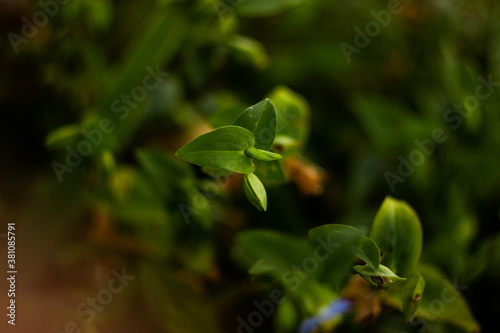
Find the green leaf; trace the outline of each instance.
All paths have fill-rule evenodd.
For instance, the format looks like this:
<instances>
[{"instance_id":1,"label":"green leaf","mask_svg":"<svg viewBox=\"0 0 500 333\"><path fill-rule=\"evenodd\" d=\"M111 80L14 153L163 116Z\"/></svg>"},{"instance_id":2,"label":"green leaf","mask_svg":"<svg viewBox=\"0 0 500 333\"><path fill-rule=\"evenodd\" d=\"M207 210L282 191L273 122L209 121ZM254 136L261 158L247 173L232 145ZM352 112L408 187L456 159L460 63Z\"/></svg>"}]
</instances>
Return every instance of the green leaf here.
<instances>
[{"instance_id":1,"label":"green leaf","mask_svg":"<svg viewBox=\"0 0 500 333\"><path fill-rule=\"evenodd\" d=\"M312 243L316 246L315 250L321 251L327 254L322 260L323 270L318 278L320 281L332 286L334 291L339 292L343 285L351 275L352 269L358 250L360 241L364 236L359 230L351 226L336 224L329 224L314 228L309 231L309 237Z\"/></svg>"},{"instance_id":2,"label":"green leaf","mask_svg":"<svg viewBox=\"0 0 500 333\"><path fill-rule=\"evenodd\" d=\"M275 320L278 326L284 330L284 331L289 332L295 331L298 325L298 321L300 317L298 311L290 299L283 298L283 300L278 306Z\"/></svg>"},{"instance_id":3,"label":"green leaf","mask_svg":"<svg viewBox=\"0 0 500 333\"><path fill-rule=\"evenodd\" d=\"M282 166L281 161L277 160L267 162L255 160L254 163L256 168L254 173L259 177L263 183L267 185L270 184L281 184L287 181L286 175Z\"/></svg>"},{"instance_id":4,"label":"green leaf","mask_svg":"<svg viewBox=\"0 0 500 333\"><path fill-rule=\"evenodd\" d=\"M398 276L387 267L383 265L379 265L378 269L374 270L373 268L368 265L357 265L352 268L367 280L372 286L380 288L385 288L395 284L400 283L406 280L406 278L402 278Z\"/></svg>"},{"instance_id":5,"label":"green leaf","mask_svg":"<svg viewBox=\"0 0 500 333\"><path fill-rule=\"evenodd\" d=\"M304 97L285 86L278 86L268 94L268 98L273 101L277 114L276 138L274 143L282 145L287 153L300 152L306 144L310 130L310 121L311 113L309 105Z\"/></svg>"},{"instance_id":6,"label":"green leaf","mask_svg":"<svg viewBox=\"0 0 500 333\"><path fill-rule=\"evenodd\" d=\"M366 237L361 239L360 246L360 252L358 255L359 258L366 262L369 266L375 270L377 270L379 266L380 262L380 251L376 243L370 238Z\"/></svg>"},{"instance_id":7,"label":"green leaf","mask_svg":"<svg viewBox=\"0 0 500 333\"><path fill-rule=\"evenodd\" d=\"M413 320L420 303L425 287L425 280L421 274L417 272L414 272L408 276L405 282L389 289L386 300L389 305L398 309L404 313L406 321L409 322Z\"/></svg>"},{"instance_id":8,"label":"green leaf","mask_svg":"<svg viewBox=\"0 0 500 333\"><path fill-rule=\"evenodd\" d=\"M310 229L308 233L310 238L313 239L317 237L326 237L330 236L334 234L342 236L343 235L354 235L359 237L359 241L364 237L363 233L358 229L348 225L338 224L327 224L321 226Z\"/></svg>"},{"instance_id":9,"label":"green leaf","mask_svg":"<svg viewBox=\"0 0 500 333\"><path fill-rule=\"evenodd\" d=\"M287 283L287 278L294 277L292 270L293 266L301 265L304 260L312 255L312 250L309 244L303 240L295 236L287 234L279 233L275 231L267 230L253 230L242 232L238 234L237 239L238 244L242 247L244 251L253 261L264 260L267 266L273 267L272 274ZM284 287L286 288L291 287L285 282ZM307 274L312 274L315 272L311 272Z\"/></svg>"},{"instance_id":10,"label":"green leaf","mask_svg":"<svg viewBox=\"0 0 500 333\"><path fill-rule=\"evenodd\" d=\"M424 291L425 289L425 280L420 273L412 273L408 278L403 287L402 302L403 312L407 321L410 321L414 318Z\"/></svg>"},{"instance_id":11,"label":"green leaf","mask_svg":"<svg viewBox=\"0 0 500 333\"><path fill-rule=\"evenodd\" d=\"M116 171L116 163L114 155L110 150L105 150L100 154L100 158L99 162L104 170L109 174L110 174Z\"/></svg>"},{"instance_id":12,"label":"green leaf","mask_svg":"<svg viewBox=\"0 0 500 333\"><path fill-rule=\"evenodd\" d=\"M241 2L236 8L238 13L242 15L251 16L266 16L279 14L285 10L295 6L303 2L303 0L275 0L271 1L265 0L246 0Z\"/></svg>"},{"instance_id":13,"label":"green leaf","mask_svg":"<svg viewBox=\"0 0 500 333\"><path fill-rule=\"evenodd\" d=\"M81 134L81 129L80 125L73 124L71 125L67 125L54 130L47 135L45 145L50 148L61 148L74 142L78 140L78 139Z\"/></svg>"},{"instance_id":14,"label":"green leaf","mask_svg":"<svg viewBox=\"0 0 500 333\"><path fill-rule=\"evenodd\" d=\"M270 149L273 143L276 133L277 116L275 107L268 98L248 108L234 121L233 125L244 127L254 134L255 143L255 147L259 149L268 150Z\"/></svg>"},{"instance_id":15,"label":"green leaf","mask_svg":"<svg viewBox=\"0 0 500 333\"><path fill-rule=\"evenodd\" d=\"M176 155L181 158L191 163L201 166L226 169L234 172L246 174L251 173L256 169L251 159L245 154L245 150L249 147L254 145L254 139L252 133L243 127L229 125L231 126L224 126L202 135L194 139L177 151Z\"/></svg>"},{"instance_id":16,"label":"green leaf","mask_svg":"<svg viewBox=\"0 0 500 333\"><path fill-rule=\"evenodd\" d=\"M248 199L257 209L267 211L267 196L266 191L262 183L256 175L252 173L248 173L250 174L245 174L244 179L244 190L246 195Z\"/></svg>"},{"instance_id":17,"label":"green leaf","mask_svg":"<svg viewBox=\"0 0 500 333\"><path fill-rule=\"evenodd\" d=\"M283 157L279 154L264 150L259 149L254 147L249 147L245 150L245 154L249 157L256 160L263 161L272 161L280 159Z\"/></svg>"},{"instance_id":18,"label":"green leaf","mask_svg":"<svg viewBox=\"0 0 500 333\"><path fill-rule=\"evenodd\" d=\"M298 292L296 296L297 302L303 310L305 315L309 317L315 316L322 312L329 303L331 303L332 299L337 298L338 294L334 292L328 284L321 283L313 279L307 279L302 283L300 292Z\"/></svg>"},{"instance_id":19,"label":"green leaf","mask_svg":"<svg viewBox=\"0 0 500 333\"><path fill-rule=\"evenodd\" d=\"M249 268L248 273L253 275L252 282L261 283L266 283L275 282L276 278L273 273L274 269L271 265L264 260L260 259Z\"/></svg>"},{"instance_id":20,"label":"green leaf","mask_svg":"<svg viewBox=\"0 0 500 333\"><path fill-rule=\"evenodd\" d=\"M414 211L406 202L397 200L389 196L385 199L377 213L372 227L370 236L378 245L382 252L382 263L387 266L397 274L404 277L409 275L413 270L418 261L420 255L422 244L422 228L418 216Z\"/></svg>"},{"instance_id":21,"label":"green leaf","mask_svg":"<svg viewBox=\"0 0 500 333\"><path fill-rule=\"evenodd\" d=\"M248 272L253 275L267 274L268 273L273 271L274 267L273 267L263 259L259 259L249 268Z\"/></svg>"},{"instance_id":22,"label":"green leaf","mask_svg":"<svg viewBox=\"0 0 500 333\"><path fill-rule=\"evenodd\" d=\"M423 292L419 307L416 313L416 317L424 318L430 321L436 320L446 322L461 328L469 332L479 332L481 328L475 319L465 300L461 295L458 289L462 290L467 287L458 285L456 287L446 279L446 278L440 271L433 267L425 265L419 265L418 269L425 280L425 289Z\"/></svg>"},{"instance_id":23,"label":"green leaf","mask_svg":"<svg viewBox=\"0 0 500 333\"><path fill-rule=\"evenodd\" d=\"M213 128L217 128L223 126L232 125L234 121L241 113L241 109L247 105L239 105L238 101L231 101L232 103L228 105L225 105L222 103L230 103L223 100L223 101L219 102L219 98L221 99L225 97L219 97L219 95L215 95L219 103L224 105L217 107L219 108L211 115L209 119L209 123Z\"/></svg>"},{"instance_id":24,"label":"green leaf","mask_svg":"<svg viewBox=\"0 0 500 333\"><path fill-rule=\"evenodd\" d=\"M233 35L227 39L227 46L232 50L235 57L238 62L245 64L250 64L254 66L259 69L264 69L269 66L270 62L270 58L268 53L265 47L262 43L257 40L247 36L237 35Z\"/></svg>"}]
</instances>

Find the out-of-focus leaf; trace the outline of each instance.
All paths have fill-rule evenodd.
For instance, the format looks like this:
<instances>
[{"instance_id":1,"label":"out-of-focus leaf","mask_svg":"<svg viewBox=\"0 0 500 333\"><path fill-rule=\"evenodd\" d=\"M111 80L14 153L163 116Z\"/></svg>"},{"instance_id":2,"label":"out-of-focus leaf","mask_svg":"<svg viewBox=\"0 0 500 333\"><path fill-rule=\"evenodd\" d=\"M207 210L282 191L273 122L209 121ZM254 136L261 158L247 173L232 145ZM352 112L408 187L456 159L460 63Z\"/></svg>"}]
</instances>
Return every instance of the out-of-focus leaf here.
<instances>
[{"instance_id":1,"label":"out-of-focus leaf","mask_svg":"<svg viewBox=\"0 0 500 333\"><path fill-rule=\"evenodd\" d=\"M309 239L315 239L318 237L324 237L335 236L335 238L343 237L341 236L345 235L354 235L359 241L364 237L363 233L356 228L352 227L348 225L336 224L326 224L309 230Z\"/></svg>"},{"instance_id":2,"label":"out-of-focus leaf","mask_svg":"<svg viewBox=\"0 0 500 333\"><path fill-rule=\"evenodd\" d=\"M376 243L371 239L367 237L361 239L360 246L360 252L357 256L365 262L373 269L377 271L380 263L380 251Z\"/></svg>"},{"instance_id":3,"label":"out-of-focus leaf","mask_svg":"<svg viewBox=\"0 0 500 333\"><path fill-rule=\"evenodd\" d=\"M424 318L431 321L442 321L447 322L463 329L469 332L479 332L480 328L479 324L475 319L464 298L461 295L459 290L465 287L459 285L455 286L447 280L445 276L440 271L433 267L425 265L419 265L418 270L422 275L425 280L425 286L419 308L416 313L416 317Z\"/></svg>"},{"instance_id":4,"label":"out-of-focus leaf","mask_svg":"<svg viewBox=\"0 0 500 333\"><path fill-rule=\"evenodd\" d=\"M56 129L51 132L47 135L45 143L47 147L52 148L61 148L72 143L79 138L81 134L81 130L80 125L76 124L71 125L67 125Z\"/></svg>"},{"instance_id":5,"label":"out-of-focus leaf","mask_svg":"<svg viewBox=\"0 0 500 333\"><path fill-rule=\"evenodd\" d=\"M461 279L468 283L476 279L483 274L487 273L493 276L500 276L500 234L498 234L494 237L486 241L477 252L472 255L468 260L464 270L461 275Z\"/></svg>"},{"instance_id":6,"label":"out-of-focus leaf","mask_svg":"<svg viewBox=\"0 0 500 333\"><path fill-rule=\"evenodd\" d=\"M287 181L287 179L283 169L282 164L280 160L268 161L270 162L258 161L254 161L255 169L255 175L260 178L265 185L270 184L272 185L277 184L281 184Z\"/></svg>"},{"instance_id":7,"label":"out-of-focus leaf","mask_svg":"<svg viewBox=\"0 0 500 333\"><path fill-rule=\"evenodd\" d=\"M406 321L410 322L414 318L424 291L425 289L425 280L421 274L417 272L414 272L408 276L405 282L389 289L388 299L388 303L399 309L404 313Z\"/></svg>"},{"instance_id":8,"label":"out-of-focus leaf","mask_svg":"<svg viewBox=\"0 0 500 333\"><path fill-rule=\"evenodd\" d=\"M250 259L256 261L262 259L268 265L274 268L273 273L277 278L281 279L285 282L284 286L288 289L291 285L286 283L289 276L293 274L292 270L292 266L302 265L303 260L311 256L312 250L309 244L304 240L291 235L268 230L252 230L241 232L237 237L237 242L243 249Z\"/></svg>"},{"instance_id":9,"label":"out-of-focus leaf","mask_svg":"<svg viewBox=\"0 0 500 333\"><path fill-rule=\"evenodd\" d=\"M267 274L268 273L273 271L274 267L272 266L264 260L263 259L259 259L249 268L248 272L253 275Z\"/></svg>"},{"instance_id":10,"label":"out-of-focus leaf","mask_svg":"<svg viewBox=\"0 0 500 333\"><path fill-rule=\"evenodd\" d=\"M403 311L405 315L406 320L409 321L413 319L424 291L425 289L425 280L420 273L413 273L408 277L407 281L403 287L404 291L403 296Z\"/></svg>"},{"instance_id":11,"label":"out-of-focus leaf","mask_svg":"<svg viewBox=\"0 0 500 333\"><path fill-rule=\"evenodd\" d=\"M242 108L237 105L231 105L227 106L223 106L213 113L209 120L210 124L213 128L224 126L231 125L236 118L240 115Z\"/></svg>"},{"instance_id":12,"label":"out-of-focus leaf","mask_svg":"<svg viewBox=\"0 0 500 333\"><path fill-rule=\"evenodd\" d=\"M246 129L238 126L224 126L202 135L191 141L177 151L176 155L181 158L191 163L212 168L221 168L244 174L252 173L255 169L252 161L244 152L246 148L255 145L253 134Z\"/></svg>"},{"instance_id":13,"label":"out-of-focus leaf","mask_svg":"<svg viewBox=\"0 0 500 333\"><path fill-rule=\"evenodd\" d=\"M249 174L245 174L244 179L244 190L246 195L248 199L257 209L267 211L267 194L265 189L262 183L259 179L255 174L251 173Z\"/></svg>"},{"instance_id":14,"label":"out-of-focus leaf","mask_svg":"<svg viewBox=\"0 0 500 333\"><path fill-rule=\"evenodd\" d=\"M254 134L255 142L255 147L259 149L268 150L272 147L276 132L277 117L276 110L273 104L269 99L266 99L248 108L234 121L233 125L244 127Z\"/></svg>"},{"instance_id":15,"label":"out-of-focus leaf","mask_svg":"<svg viewBox=\"0 0 500 333\"><path fill-rule=\"evenodd\" d=\"M327 308L329 303L338 296L331 288L328 284L321 283L317 281L312 279L307 279L301 286L300 293L294 296L298 297L298 302L303 310L306 316L314 316L323 311Z\"/></svg>"},{"instance_id":16,"label":"out-of-focus leaf","mask_svg":"<svg viewBox=\"0 0 500 333\"><path fill-rule=\"evenodd\" d=\"M108 150L104 150L101 155L100 158L100 162L104 170L109 173L113 173L116 169L116 162L115 157L112 152Z\"/></svg>"},{"instance_id":17,"label":"out-of-focus leaf","mask_svg":"<svg viewBox=\"0 0 500 333\"><path fill-rule=\"evenodd\" d=\"M372 226L370 236L378 245L382 252L382 263L391 269L398 275L404 277L408 276L413 270L418 261L420 255L422 244L422 228L418 217L414 210L405 202L387 196L378 211Z\"/></svg>"},{"instance_id":18,"label":"out-of-focus leaf","mask_svg":"<svg viewBox=\"0 0 500 333\"><path fill-rule=\"evenodd\" d=\"M225 126L233 124L234 120L238 118L238 117L247 106L236 96L229 91L223 90L222 91L214 92L214 96L216 103L216 108L210 116L209 121L210 125L214 128Z\"/></svg>"},{"instance_id":19,"label":"out-of-focus leaf","mask_svg":"<svg viewBox=\"0 0 500 333\"><path fill-rule=\"evenodd\" d=\"M265 16L276 15L303 2L303 0L276 0L272 1L260 0L242 0L236 7L237 12L242 15L249 16Z\"/></svg>"},{"instance_id":20,"label":"out-of-focus leaf","mask_svg":"<svg viewBox=\"0 0 500 333\"><path fill-rule=\"evenodd\" d=\"M246 36L234 35L228 40L227 44L235 53L236 58L245 63L249 63L260 69L268 67L270 61L267 53L264 47L261 43L256 40Z\"/></svg>"},{"instance_id":21,"label":"out-of-focus leaf","mask_svg":"<svg viewBox=\"0 0 500 333\"><path fill-rule=\"evenodd\" d=\"M293 303L290 299L284 299L282 303L278 305L278 307L275 322L276 326L286 331L293 331L297 326L299 314L296 308Z\"/></svg>"},{"instance_id":22,"label":"out-of-focus leaf","mask_svg":"<svg viewBox=\"0 0 500 333\"><path fill-rule=\"evenodd\" d=\"M309 237L315 248L315 253L321 262L323 269L318 278L321 281L332 286L334 291L339 292L344 283L350 276L355 258L358 253L359 244L364 235L358 229L345 225L333 224L329 224L314 228L309 231Z\"/></svg>"},{"instance_id":23,"label":"out-of-focus leaf","mask_svg":"<svg viewBox=\"0 0 500 333\"><path fill-rule=\"evenodd\" d=\"M268 98L273 101L277 114L277 124L276 128L277 132L275 142L275 144L282 144L286 151L290 153L302 150L306 143L309 135L310 118L311 114L310 108L304 97L285 86L277 86L268 94Z\"/></svg>"},{"instance_id":24,"label":"out-of-focus leaf","mask_svg":"<svg viewBox=\"0 0 500 333\"><path fill-rule=\"evenodd\" d=\"M398 276L387 267L383 265L379 265L378 269L374 270L371 266L367 265L357 265L352 268L366 279L372 286L380 288L385 288L390 286L394 284L400 283L406 280L406 278L402 278Z\"/></svg>"}]
</instances>

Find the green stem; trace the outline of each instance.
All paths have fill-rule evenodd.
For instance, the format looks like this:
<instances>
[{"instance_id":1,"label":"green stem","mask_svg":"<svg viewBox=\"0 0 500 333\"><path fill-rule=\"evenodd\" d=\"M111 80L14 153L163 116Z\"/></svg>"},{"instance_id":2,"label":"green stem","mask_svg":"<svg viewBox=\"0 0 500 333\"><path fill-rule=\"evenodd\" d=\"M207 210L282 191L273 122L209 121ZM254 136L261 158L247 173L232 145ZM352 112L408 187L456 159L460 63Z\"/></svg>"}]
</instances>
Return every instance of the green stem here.
<instances>
[{"instance_id":1,"label":"green stem","mask_svg":"<svg viewBox=\"0 0 500 333\"><path fill-rule=\"evenodd\" d=\"M245 149L245 155L253 159L263 161L270 161L277 160L282 158L283 157L279 154L264 150L259 149L252 146Z\"/></svg>"}]
</instances>

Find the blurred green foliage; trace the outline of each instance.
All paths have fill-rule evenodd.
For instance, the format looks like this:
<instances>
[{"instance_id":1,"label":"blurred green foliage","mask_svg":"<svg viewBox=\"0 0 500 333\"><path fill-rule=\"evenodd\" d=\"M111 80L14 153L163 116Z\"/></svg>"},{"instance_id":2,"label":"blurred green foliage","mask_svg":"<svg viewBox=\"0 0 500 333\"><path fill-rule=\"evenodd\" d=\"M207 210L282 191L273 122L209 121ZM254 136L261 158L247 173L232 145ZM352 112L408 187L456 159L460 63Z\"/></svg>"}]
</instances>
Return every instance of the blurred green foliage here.
<instances>
[{"instance_id":1,"label":"blurred green foliage","mask_svg":"<svg viewBox=\"0 0 500 333\"><path fill-rule=\"evenodd\" d=\"M457 320L443 324L431 313L422 321L405 322L405 316L381 305L373 291L357 284L353 295L366 295L362 318L349 314L335 324L341 332L452 332L475 329L472 318L453 311L467 304L484 331L495 331L500 255L500 93L500 5L494 0L387 1L209 0L116 0L26 1L0 1L0 104L5 118L0 122L2 187L1 198L19 217L21 209L33 211L32 229L41 223L57 237L50 258L61 288L75 290L83 278L73 278L82 262L111 262L113 267L125 263L138 278L118 305L90 325L78 318L84 333L110 330L133 331L133 315L148 319L142 329L165 332L233 332L255 309L254 301L266 300L278 284L272 277L253 283L246 272L249 262L236 240L246 229L269 228L258 244L247 240L255 251L282 249L287 255L287 264L262 262L251 267L254 273L300 265L311 249L305 237L309 229L332 223L351 225L367 236L375 214L387 194L408 202L419 215L424 235L418 270L425 281L425 292L436 296L422 298L421 308L430 309L442 301ZM217 127L230 125L248 106L268 97L277 108L275 150L285 158L279 164L256 165L257 173L267 189L268 212L257 212L245 198L241 176L195 167L177 158L174 153L192 139ZM347 281L345 275L327 279L330 270L354 273L351 263L342 259L350 252L342 248L333 252L322 269L310 273L311 279L300 280L300 299L286 298L254 332L291 332L339 293ZM63 310L51 319L50 330L60 330L69 319ZM346 43L359 50L346 58L340 43ZM71 312L88 294L70 300ZM384 251L382 235L369 234ZM407 277L418 287L418 276ZM51 274L41 268L39 276ZM412 312L408 304L402 312Z\"/></svg>"}]
</instances>

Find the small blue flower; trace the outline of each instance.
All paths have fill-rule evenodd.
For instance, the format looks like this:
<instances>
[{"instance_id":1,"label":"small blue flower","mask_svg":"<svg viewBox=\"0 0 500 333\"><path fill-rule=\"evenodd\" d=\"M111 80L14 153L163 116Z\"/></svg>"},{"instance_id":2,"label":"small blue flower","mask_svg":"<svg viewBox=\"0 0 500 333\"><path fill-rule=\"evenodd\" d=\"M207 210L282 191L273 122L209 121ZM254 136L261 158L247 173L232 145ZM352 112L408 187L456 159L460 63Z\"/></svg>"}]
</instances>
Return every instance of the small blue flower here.
<instances>
[{"instance_id":1,"label":"small blue flower","mask_svg":"<svg viewBox=\"0 0 500 333\"><path fill-rule=\"evenodd\" d=\"M350 310L352 304L350 300L339 298L334 300L324 308L324 310L318 315L312 318L307 319L303 321L300 327L300 333L309 333L311 332L325 322L335 319L339 317L343 314Z\"/></svg>"}]
</instances>

